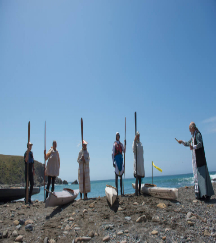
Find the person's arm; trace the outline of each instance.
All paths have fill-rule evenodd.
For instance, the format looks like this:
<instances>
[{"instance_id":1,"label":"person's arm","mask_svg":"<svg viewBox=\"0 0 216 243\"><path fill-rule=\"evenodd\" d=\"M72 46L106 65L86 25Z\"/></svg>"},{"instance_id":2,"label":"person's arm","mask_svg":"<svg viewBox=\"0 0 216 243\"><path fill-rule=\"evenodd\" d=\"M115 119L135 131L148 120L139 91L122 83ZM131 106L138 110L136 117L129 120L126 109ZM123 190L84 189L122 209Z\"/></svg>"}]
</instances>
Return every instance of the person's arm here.
<instances>
[{"instance_id":1,"label":"person's arm","mask_svg":"<svg viewBox=\"0 0 216 243\"><path fill-rule=\"evenodd\" d=\"M52 146L46 155L46 150L44 150L44 155L46 161L50 156L52 152Z\"/></svg>"},{"instance_id":2,"label":"person's arm","mask_svg":"<svg viewBox=\"0 0 216 243\"><path fill-rule=\"evenodd\" d=\"M135 150L135 141L134 139L132 146L133 153L137 152Z\"/></svg>"},{"instance_id":3,"label":"person's arm","mask_svg":"<svg viewBox=\"0 0 216 243\"><path fill-rule=\"evenodd\" d=\"M113 167L115 167L114 159L115 149L115 143L113 144L112 153L112 157L113 163Z\"/></svg>"},{"instance_id":4,"label":"person's arm","mask_svg":"<svg viewBox=\"0 0 216 243\"><path fill-rule=\"evenodd\" d=\"M58 156L59 168L60 170L60 157L58 152Z\"/></svg>"},{"instance_id":5,"label":"person's arm","mask_svg":"<svg viewBox=\"0 0 216 243\"><path fill-rule=\"evenodd\" d=\"M25 153L24 158L24 159L27 164L29 156L29 151L28 149Z\"/></svg>"},{"instance_id":6,"label":"person's arm","mask_svg":"<svg viewBox=\"0 0 216 243\"><path fill-rule=\"evenodd\" d=\"M82 153L82 150L81 150L78 155L77 163L78 161L78 163L82 162L82 155L81 157Z\"/></svg>"},{"instance_id":7,"label":"person's arm","mask_svg":"<svg viewBox=\"0 0 216 243\"><path fill-rule=\"evenodd\" d=\"M185 146L190 146L191 144L192 138L187 142L186 142L182 140L178 140L179 145L180 144L183 144Z\"/></svg>"}]
</instances>

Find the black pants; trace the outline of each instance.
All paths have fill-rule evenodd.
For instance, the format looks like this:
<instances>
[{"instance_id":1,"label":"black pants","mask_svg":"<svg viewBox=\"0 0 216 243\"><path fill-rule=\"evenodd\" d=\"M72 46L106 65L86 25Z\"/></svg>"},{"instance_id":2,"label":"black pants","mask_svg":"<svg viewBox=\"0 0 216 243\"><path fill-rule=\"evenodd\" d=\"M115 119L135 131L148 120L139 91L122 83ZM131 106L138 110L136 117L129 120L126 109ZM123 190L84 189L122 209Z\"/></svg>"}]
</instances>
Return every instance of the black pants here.
<instances>
[{"instance_id":1,"label":"black pants","mask_svg":"<svg viewBox=\"0 0 216 243\"><path fill-rule=\"evenodd\" d=\"M138 188L140 188L138 190L140 195L141 193L141 181L143 177L142 177L138 175L137 177L138 181L138 186L139 184ZM135 186L136 184L136 180L135 181ZM136 178L135 173L134 176Z\"/></svg>"},{"instance_id":2,"label":"black pants","mask_svg":"<svg viewBox=\"0 0 216 243\"><path fill-rule=\"evenodd\" d=\"M118 196L118 176L119 175L115 174L115 183L117 190L117 194ZM123 175L119 176L120 178L120 182L121 194L122 196L122 176Z\"/></svg>"},{"instance_id":3,"label":"black pants","mask_svg":"<svg viewBox=\"0 0 216 243\"><path fill-rule=\"evenodd\" d=\"M29 202L31 199L32 193L34 184L33 175L33 164L29 163L29 172L28 174L30 186L29 195ZM27 164L25 164L25 182L27 182ZM26 200L26 186L25 188L25 202Z\"/></svg>"},{"instance_id":4,"label":"black pants","mask_svg":"<svg viewBox=\"0 0 216 243\"><path fill-rule=\"evenodd\" d=\"M48 183L46 188L49 192L49 188L51 183L51 178L52 180L52 185L51 192L55 191L54 190L54 186L56 177L54 177L48 176ZM48 193L46 190L46 199L48 197Z\"/></svg>"}]
</instances>

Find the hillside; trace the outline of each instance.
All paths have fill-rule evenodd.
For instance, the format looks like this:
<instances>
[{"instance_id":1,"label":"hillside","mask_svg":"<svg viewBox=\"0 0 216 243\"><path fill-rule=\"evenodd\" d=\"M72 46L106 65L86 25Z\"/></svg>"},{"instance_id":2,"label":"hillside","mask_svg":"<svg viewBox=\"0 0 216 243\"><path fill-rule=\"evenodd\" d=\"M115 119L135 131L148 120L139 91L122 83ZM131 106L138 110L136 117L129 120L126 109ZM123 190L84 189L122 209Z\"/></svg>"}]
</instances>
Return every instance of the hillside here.
<instances>
[{"instance_id":1,"label":"hillside","mask_svg":"<svg viewBox=\"0 0 216 243\"><path fill-rule=\"evenodd\" d=\"M24 171L25 167L24 160L23 156L19 156L5 155L0 154L0 184L10 184L8 185L15 184L24 184L25 182L25 175ZM44 164L41 163L35 160L35 172L34 181L35 185L43 185L44 177ZM58 184L62 184L62 180L59 178L57 178L56 183ZM47 178L46 176L46 180L47 182Z\"/></svg>"}]
</instances>

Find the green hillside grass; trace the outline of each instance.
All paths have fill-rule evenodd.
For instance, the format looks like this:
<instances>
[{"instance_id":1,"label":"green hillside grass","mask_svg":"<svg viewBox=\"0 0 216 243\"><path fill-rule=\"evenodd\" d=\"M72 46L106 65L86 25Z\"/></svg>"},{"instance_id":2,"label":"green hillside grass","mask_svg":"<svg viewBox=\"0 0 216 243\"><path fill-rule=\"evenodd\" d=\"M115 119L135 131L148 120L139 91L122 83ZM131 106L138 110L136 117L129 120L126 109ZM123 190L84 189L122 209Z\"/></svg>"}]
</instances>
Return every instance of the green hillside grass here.
<instances>
[{"instance_id":1,"label":"green hillside grass","mask_svg":"<svg viewBox=\"0 0 216 243\"><path fill-rule=\"evenodd\" d=\"M0 184L10 184L8 185L14 184L18 184L25 183L25 165L24 158L23 156L19 156L5 155L0 154ZM34 184L37 185L42 185L44 182L44 164L41 163L35 160L34 166L35 168ZM56 183L61 184L62 180L58 177ZM46 180L47 182L47 178L46 176Z\"/></svg>"}]
</instances>

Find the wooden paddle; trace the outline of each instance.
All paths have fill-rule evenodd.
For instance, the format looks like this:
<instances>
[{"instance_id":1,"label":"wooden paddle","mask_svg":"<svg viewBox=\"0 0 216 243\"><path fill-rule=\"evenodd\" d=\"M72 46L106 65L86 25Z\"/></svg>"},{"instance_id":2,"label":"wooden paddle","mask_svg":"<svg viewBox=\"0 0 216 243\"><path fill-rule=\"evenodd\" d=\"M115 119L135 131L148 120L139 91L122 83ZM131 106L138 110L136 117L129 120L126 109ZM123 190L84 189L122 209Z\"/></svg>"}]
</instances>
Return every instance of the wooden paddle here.
<instances>
[{"instance_id":1,"label":"wooden paddle","mask_svg":"<svg viewBox=\"0 0 216 243\"><path fill-rule=\"evenodd\" d=\"M27 159L27 171L26 186L26 202L24 203L28 203L29 197L29 188L28 190L29 182L29 152L27 149L27 155L26 153ZM30 122L29 120L28 127L28 146L29 148L30 136Z\"/></svg>"},{"instance_id":2,"label":"wooden paddle","mask_svg":"<svg viewBox=\"0 0 216 243\"><path fill-rule=\"evenodd\" d=\"M126 143L126 116L125 118L125 142L124 155L124 176L123 189L123 196L124 194L124 189L125 175L125 157Z\"/></svg>"},{"instance_id":3,"label":"wooden paddle","mask_svg":"<svg viewBox=\"0 0 216 243\"><path fill-rule=\"evenodd\" d=\"M46 198L45 197L45 176L46 162L46 158L45 160L46 155L44 155L44 202ZM44 141L44 150L46 150L46 120L45 122L45 126Z\"/></svg>"},{"instance_id":4,"label":"wooden paddle","mask_svg":"<svg viewBox=\"0 0 216 243\"><path fill-rule=\"evenodd\" d=\"M175 138L175 139L177 142L179 141Z\"/></svg>"},{"instance_id":5,"label":"wooden paddle","mask_svg":"<svg viewBox=\"0 0 216 243\"><path fill-rule=\"evenodd\" d=\"M83 161L83 185L84 199L86 199L85 190L85 165ZM82 151L83 149L83 120L81 117L81 132L82 146ZM82 155L84 155L83 153Z\"/></svg>"},{"instance_id":6,"label":"wooden paddle","mask_svg":"<svg viewBox=\"0 0 216 243\"><path fill-rule=\"evenodd\" d=\"M136 180L135 191L135 195L138 196L138 184L137 169L137 150L136 141L135 139L136 153ZM135 113L135 137L136 135L137 127L136 112Z\"/></svg>"}]
</instances>

